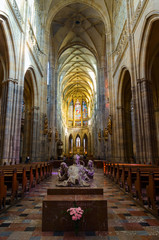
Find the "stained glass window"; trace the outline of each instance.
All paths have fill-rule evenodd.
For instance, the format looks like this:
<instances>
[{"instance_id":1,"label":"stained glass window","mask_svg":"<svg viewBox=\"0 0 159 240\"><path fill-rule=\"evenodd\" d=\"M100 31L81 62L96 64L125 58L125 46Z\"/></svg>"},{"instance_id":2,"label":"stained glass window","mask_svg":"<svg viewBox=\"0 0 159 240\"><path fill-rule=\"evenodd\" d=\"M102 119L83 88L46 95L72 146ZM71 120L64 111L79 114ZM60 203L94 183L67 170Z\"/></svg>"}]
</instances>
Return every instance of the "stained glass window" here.
<instances>
[{"instance_id":1,"label":"stained glass window","mask_svg":"<svg viewBox=\"0 0 159 240\"><path fill-rule=\"evenodd\" d=\"M77 121L75 122L75 126L76 126L80 127L81 125L81 121Z\"/></svg>"},{"instance_id":2,"label":"stained glass window","mask_svg":"<svg viewBox=\"0 0 159 240\"><path fill-rule=\"evenodd\" d=\"M85 101L83 101L83 118L88 118L88 110L87 105Z\"/></svg>"},{"instance_id":3,"label":"stained glass window","mask_svg":"<svg viewBox=\"0 0 159 240\"><path fill-rule=\"evenodd\" d=\"M75 104L75 120L80 120L81 118L81 105L78 99Z\"/></svg>"},{"instance_id":4,"label":"stained glass window","mask_svg":"<svg viewBox=\"0 0 159 240\"><path fill-rule=\"evenodd\" d=\"M73 100L72 100L69 105L68 116L69 119L73 119Z\"/></svg>"},{"instance_id":5,"label":"stained glass window","mask_svg":"<svg viewBox=\"0 0 159 240\"><path fill-rule=\"evenodd\" d=\"M83 121L83 126L88 126L88 121Z\"/></svg>"}]
</instances>

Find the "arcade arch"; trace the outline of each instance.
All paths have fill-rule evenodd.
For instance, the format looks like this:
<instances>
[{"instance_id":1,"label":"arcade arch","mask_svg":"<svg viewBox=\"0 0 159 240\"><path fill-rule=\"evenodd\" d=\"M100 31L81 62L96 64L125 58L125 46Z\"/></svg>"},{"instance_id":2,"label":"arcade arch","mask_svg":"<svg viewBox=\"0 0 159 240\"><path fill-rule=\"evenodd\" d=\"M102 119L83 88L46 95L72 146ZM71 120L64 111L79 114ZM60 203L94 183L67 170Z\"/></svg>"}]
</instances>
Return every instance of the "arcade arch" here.
<instances>
[{"instance_id":1,"label":"arcade arch","mask_svg":"<svg viewBox=\"0 0 159 240\"><path fill-rule=\"evenodd\" d=\"M121 159L124 159L124 162L131 162L135 157L135 146L133 145L134 141L134 113L132 97L131 86L131 77L129 72L125 67L122 71L119 83L120 83L119 87L118 98L118 108L121 111L118 111L118 123L120 123L119 127L119 133L123 142L120 142L121 145L120 150L120 155Z\"/></svg>"},{"instance_id":2,"label":"arcade arch","mask_svg":"<svg viewBox=\"0 0 159 240\"><path fill-rule=\"evenodd\" d=\"M34 121L36 121L36 120L34 112L35 108L35 104L37 104L37 100L38 92L36 88L36 78L34 72L35 71L31 68L28 68L28 69L25 74L24 79L24 86L23 97L22 110L21 129L21 143L20 156L22 159L22 161L25 161L26 156L30 156L32 159L36 156L33 155L35 154L33 150L34 148L34 136L36 131L34 128Z\"/></svg>"}]
</instances>

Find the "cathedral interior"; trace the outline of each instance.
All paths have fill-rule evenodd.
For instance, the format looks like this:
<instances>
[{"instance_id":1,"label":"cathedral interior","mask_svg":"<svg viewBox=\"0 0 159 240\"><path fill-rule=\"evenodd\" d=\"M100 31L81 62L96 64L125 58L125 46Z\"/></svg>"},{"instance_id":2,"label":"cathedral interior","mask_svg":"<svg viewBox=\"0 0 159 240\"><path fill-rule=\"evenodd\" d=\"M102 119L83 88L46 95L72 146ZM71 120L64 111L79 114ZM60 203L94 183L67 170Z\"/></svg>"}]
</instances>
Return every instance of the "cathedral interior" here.
<instances>
[{"instance_id":1,"label":"cathedral interior","mask_svg":"<svg viewBox=\"0 0 159 240\"><path fill-rule=\"evenodd\" d=\"M109 233L89 233L88 239L105 239L120 240L127 239L146 240L150 239L155 240L159 239L159 223L155 216L145 212L144 208L135 204L124 192L120 192L116 185L103 175L103 164L114 164L114 168L104 165L104 174L107 175L107 166L109 174L118 179L120 172L120 164L132 164L152 166L151 174L157 173L159 162L159 41L159 0L153 0L1 0L0 7L0 177L4 166L25 165L27 156L29 163L42 163L57 162L66 159L72 159L77 153L83 159L90 159L94 161L98 177L97 181L105 190L105 194L110 200L108 214L110 218L111 226L108 226ZM53 180L47 180L37 187L35 193L27 193L25 201L19 203L2 215L0 213L0 238L9 240L20 239L20 232L27 240L60 239L68 239L66 235L46 234L38 233L40 227L36 210L42 206L40 197L45 193L45 186L55 182L55 174L53 174ZM9 226L15 222L6 221L10 215L20 210L25 203L24 219L16 223L20 227ZM30 199L34 199L36 208L32 209ZM29 219L25 219L34 209L35 211ZM87 234L78 239L87 239ZM1 208L1 190L0 192L0 210ZM33 226L29 221L34 221ZM129 222L131 217L135 219ZM115 199L117 194L119 200ZM56 173L55 168L52 173Z\"/></svg>"}]
</instances>

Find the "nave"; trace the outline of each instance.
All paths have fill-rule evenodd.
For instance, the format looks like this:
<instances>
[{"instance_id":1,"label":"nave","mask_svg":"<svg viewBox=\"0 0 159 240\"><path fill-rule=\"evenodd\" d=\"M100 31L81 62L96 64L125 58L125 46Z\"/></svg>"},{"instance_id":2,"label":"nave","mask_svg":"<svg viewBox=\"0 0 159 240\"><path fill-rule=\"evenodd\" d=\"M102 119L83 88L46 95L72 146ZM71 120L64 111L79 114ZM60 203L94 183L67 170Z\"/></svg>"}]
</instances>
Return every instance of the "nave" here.
<instances>
[{"instance_id":1,"label":"nave","mask_svg":"<svg viewBox=\"0 0 159 240\"><path fill-rule=\"evenodd\" d=\"M42 201L46 194L47 188L55 186L57 175L57 169L54 169L50 178L45 180L39 184L28 193L25 196L25 197L14 206L11 207L6 211L0 215L0 240L16 240L20 239L27 240L65 240L70 239L74 240L78 239L81 240L87 239L94 240L98 239L107 240L159 240L159 221L144 209L136 204L129 196L119 189L120 188L116 185L109 179L103 175L103 169L95 169L95 177L94 181L98 187L104 187L104 195L106 196L108 203L108 232L79 232L78 236L75 236L74 232L41 232L42 216Z\"/></svg>"}]
</instances>

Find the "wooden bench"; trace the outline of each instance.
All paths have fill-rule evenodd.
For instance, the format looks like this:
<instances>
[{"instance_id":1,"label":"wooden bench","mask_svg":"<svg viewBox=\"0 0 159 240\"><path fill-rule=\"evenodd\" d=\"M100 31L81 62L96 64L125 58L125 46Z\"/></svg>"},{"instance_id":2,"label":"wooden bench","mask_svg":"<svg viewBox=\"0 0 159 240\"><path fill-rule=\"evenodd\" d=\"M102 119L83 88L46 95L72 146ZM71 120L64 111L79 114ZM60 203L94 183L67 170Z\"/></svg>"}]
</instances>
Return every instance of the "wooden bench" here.
<instances>
[{"instance_id":1,"label":"wooden bench","mask_svg":"<svg viewBox=\"0 0 159 240\"><path fill-rule=\"evenodd\" d=\"M18 168L17 169L17 179L22 188L21 189L21 194L23 195L27 190L27 183L26 168L24 167L20 168L22 169Z\"/></svg>"},{"instance_id":2,"label":"wooden bench","mask_svg":"<svg viewBox=\"0 0 159 240\"><path fill-rule=\"evenodd\" d=\"M146 207L148 202L148 207L152 210L155 215L159 215L159 167L157 166L150 165L146 164L139 164L117 163L108 163L104 162L103 165L104 174L110 178L117 183L126 191L136 200Z\"/></svg>"},{"instance_id":3,"label":"wooden bench","mask_svg":"<svg viewBox=\"0 0 159 240\"><path fill-rule=\"evenodd\" d=\"M151 208L155 213L156 214L158 215L159 213L159 170L158 172L150 173L149 174L149 182L147 186L146 185L146 189L148 200L148 204L149 208Z\"/></svg>"},{"instance_id":4,"label":"wooden bench","mask_svg":"<svg viewBox=\"0 0 159 240\"><path fill-rule=\"evenodd\" d=\"M4 175L3 171L0 171L0 209L5 208L6 199L7 191L7 187L4 183Z\"/></svg>"},{"instance_id":5,"label":"wooden bench","mask_svg":"<svg viewBox=\"0 0 159 240\"><path fill-rule=\"evenodd\" d=\"M9 200L11 203L18 198L18 188L19 184L17 180L17 170L15 169L3 169L4 175L4 182L7 187L7 196L9 196Z\"/></svg>"},{"instance_id":6,"label":"wooden bench","mask_svg":"<svg viewBox=\"0 0 159 240\"><path fill-rule=\"evenodd\" d=\"M32 164L33 174L35 182L35 185L40 183L40 178L38 168L38 164Z\"/></svg>"}]
</instances>

